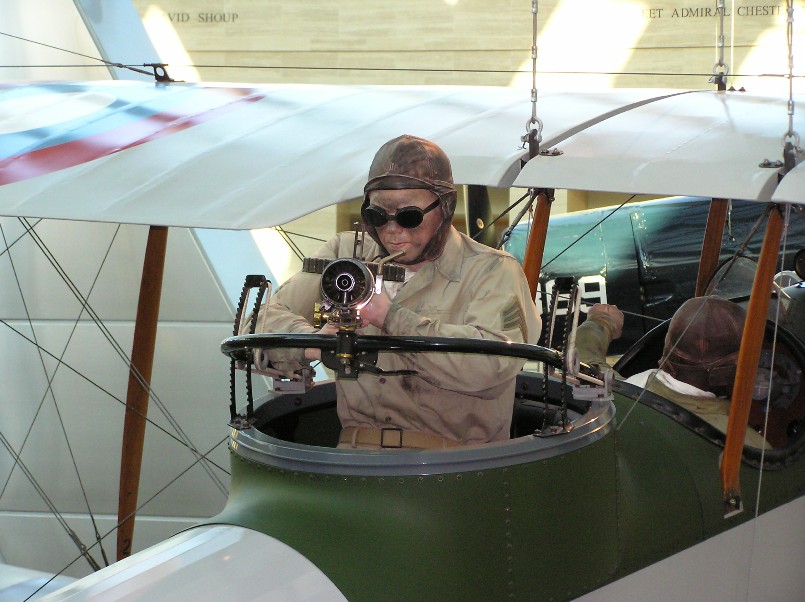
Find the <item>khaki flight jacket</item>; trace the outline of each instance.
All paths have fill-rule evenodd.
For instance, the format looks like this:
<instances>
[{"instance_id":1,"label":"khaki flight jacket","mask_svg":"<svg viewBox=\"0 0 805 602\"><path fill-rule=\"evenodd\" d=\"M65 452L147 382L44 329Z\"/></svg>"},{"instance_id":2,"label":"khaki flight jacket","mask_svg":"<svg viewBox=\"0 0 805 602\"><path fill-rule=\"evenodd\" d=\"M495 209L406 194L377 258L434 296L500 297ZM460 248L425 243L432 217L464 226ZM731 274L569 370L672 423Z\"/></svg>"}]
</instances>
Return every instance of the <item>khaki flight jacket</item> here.
<instances>
[{"instance_id":1,"label":"khaki flight jacket","mask_svg":"<svg viewBox=\"0 0 805 602\"><path fill-rule=\"evenodd\" d=\"M525 362L516 358L466 354L424 353L380 353L377 366L385 370L417 370L417 376L388 376L362 373L357 380L338 379L338 415L343 427L393 427L435 434L468 444L508 439L514 400L515 377ZM424 266L397 291L382 329L371 326L358 329L361 334L454 337L536 343L540 335L541 322L520 265L510 254L487 247L451 228L445 248L440 257ZM320 274L298 273L286 282L261 309L258 316L257 332L317 332L312 325L314 303L321 301ZM315 256L323 258L353 257L354 233L346 232L335 236ZM273 366L287 371L301 365L304 350L275 350L268 354ZM367 238L362 256L371 261L379 255L379 248L373 240Z\"/></svg>"}]
</instances>

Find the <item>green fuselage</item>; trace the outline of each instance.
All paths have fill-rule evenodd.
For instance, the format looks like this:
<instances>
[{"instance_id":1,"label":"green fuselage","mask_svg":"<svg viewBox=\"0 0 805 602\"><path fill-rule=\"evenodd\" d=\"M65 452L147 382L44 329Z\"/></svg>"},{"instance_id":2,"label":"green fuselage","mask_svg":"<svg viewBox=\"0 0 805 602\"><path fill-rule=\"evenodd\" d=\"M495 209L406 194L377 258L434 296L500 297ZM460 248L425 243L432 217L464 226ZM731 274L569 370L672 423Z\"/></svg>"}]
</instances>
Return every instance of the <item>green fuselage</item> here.
<instances>
[{"instance_id":1,"label":"green fuselage","mask_svg":"<svg viewBox=\"0 0 805 602\"><path fill-rule=\"evenodd\" d=\"M316 564L350 600L398 599L403 600L570 600L752 518L759 469L745 464L741 476L746 511L725 520L718 460L723 449L715 435L689 416L670 416L667 408L653 407L651 398L636 403L632 397L616 393L614 403L600 402L592 417L572 432L548 437L523 436L502 444L436 452L396 451L367 452L335 450L271 438L253 429L232 433L232 493L224 511L210 521L237 524L267 533L294 548ZM805 494L805 475L796 449L773 451L777 469L764 468L760 513ZM331 405L299 415L294 431L301 441L333 426ZM620 386L623 393L638 396L626 385Z\"/></svg>"}]
</instances>

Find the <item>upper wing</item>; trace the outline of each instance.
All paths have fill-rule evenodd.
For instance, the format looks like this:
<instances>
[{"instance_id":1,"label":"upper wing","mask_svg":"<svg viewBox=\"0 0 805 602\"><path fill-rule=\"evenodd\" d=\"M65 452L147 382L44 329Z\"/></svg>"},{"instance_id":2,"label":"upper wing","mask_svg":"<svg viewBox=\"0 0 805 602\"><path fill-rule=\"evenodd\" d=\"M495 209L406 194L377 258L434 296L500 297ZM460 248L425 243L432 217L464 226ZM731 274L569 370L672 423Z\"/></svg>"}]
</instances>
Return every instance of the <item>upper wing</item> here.
<instances>
[{"instance_id":1,"label":"upper wing","mask_svg":"<svg viewBox=\"0 0 805 602\"><path fill-rule=\"evenodd\" d=\"M527 129L531 108L527 92L511 88L455 87L282 85L246 86L112 81L87 83L32 84L0 87L0 215L231 229L247 229L281 224L334 203L360 197L373 155L384 142L406 132L440 143L452 161L456 183L510 187L527 155L520 139ZM660 90L570 94L547 93L538 101L546 139L560 139L618 113L667 96Z\"/></svg>"}]
</instances>

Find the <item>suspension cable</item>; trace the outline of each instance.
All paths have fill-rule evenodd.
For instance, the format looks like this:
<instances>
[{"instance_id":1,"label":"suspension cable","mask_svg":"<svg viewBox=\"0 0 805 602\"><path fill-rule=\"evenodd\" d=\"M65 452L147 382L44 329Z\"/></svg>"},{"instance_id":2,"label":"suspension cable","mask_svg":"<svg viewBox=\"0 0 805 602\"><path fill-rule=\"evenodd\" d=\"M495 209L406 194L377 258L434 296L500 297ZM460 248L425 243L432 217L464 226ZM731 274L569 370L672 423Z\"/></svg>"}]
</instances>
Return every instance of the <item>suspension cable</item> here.
<instances>
[{"instance_id":1,"label":"suspension cable","mask_svg":"<svg viewBox=\"0 0 805 602\"><path fill-rule=\"evenodd\" d=\"M713 75L711 81L716 83L719 91L726 90L727 76L729 72L729 67L724 61L724 47L725 43L724 28L725 6L725 0L716 0L716 14L718 19L717 24L716 47L717 61L713 67Z\"/></svg>"},{"instance_id":2,"label":"suspension cable","mask_svg":"<svg viewBox=\"0 0 805 602\"><path fill-rule=\"evenodd\" d=\"M538 0L531 0L532 19L533 23L532 30L532 45L531 49L532 71L531 104L532 105L531 116L526 124L526 133L521 139L524 146L528 146L529 154L529 158L533 158L539 154L539 146L542 140L543 123L537 116L537 102L538 98L537 83L537 66L538 48L537 44L538 24Z\"/></svg>"},{"instance_id":3,"label":"suspension cable","mask_svg":"<svg viewBox=\"0 0 805 602\"><path fill-rule=\"evenodd\" d=\"M730 64L735 65L735 19L736 13L735 0L731 0L730 23ZM733 78L737 77L733 73Z\"/></svg>"},{"instance_id":4,"label":"suspension cable","mask_svg":"<svg viewBox=\"0 0 805 602\"><path fill-rule=\"evenodd\" d=\"M799 154L804 153L800 145L800 139L799 134L794 131L794 124L793 73L794 66L793 43L794 4L794 0L786 0L787 13L786 24L786 35L788 55L788 71L787 76L788 80L789 96L787 104L788 122L788 129L783 138L784 148L787 143L791 143L794 151Z\"/></svg>"},{"instance_id":5,"label":"suspension cable","mask_svg":"<svg viewBox=\"0 0 805 602\"><path fill-rule=\"evenodd\" d=\"M543 125L541 120L537 116L537 106L538 94L536 82L537 80L537 66L538 48L537 44L538 22L538 0L531 0L532 23L532 39L531 54L532 68L531 73L532 77L531 98L531 115L526 124L526 134L520 138L524 148L528 147L530 159L539 154L539 145L542 140L542 133Z\"/></svg>"}]
</instances>

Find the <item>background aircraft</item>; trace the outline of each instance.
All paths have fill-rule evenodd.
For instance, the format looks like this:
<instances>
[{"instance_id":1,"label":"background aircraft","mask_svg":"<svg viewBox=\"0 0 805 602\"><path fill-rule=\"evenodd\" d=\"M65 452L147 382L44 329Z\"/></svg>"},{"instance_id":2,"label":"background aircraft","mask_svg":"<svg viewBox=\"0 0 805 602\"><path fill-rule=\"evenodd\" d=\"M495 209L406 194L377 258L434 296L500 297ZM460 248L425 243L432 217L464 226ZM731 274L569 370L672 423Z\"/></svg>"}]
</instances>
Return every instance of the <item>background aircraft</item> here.
<instances>
[{"instance_id":1,"label":"background aircraft","mask_svg":"<svg viewBox=\"0 0 805 602\"><path fill-rule=\"evenodd\" d=\"M545 312L554 280L562 276L579 277L583 299L590 304L598 302L615 304L626 313L623 336L610 347L613 354L621 353L652 328L672 316L676 309L695 292L704 232L710 205L709 199L681 197L670 199L631 203L619 209L614 206L551 217L540 279L540 300ZM737 200L730 203L728 222L723 235L719 263L724 262L740 250L743 256L757 259L762 241L762 229L743 246L765 209L756 203ZM788 243L781 255L778 271L793 270L795 255L805 247L805 220L796 215L790 222L787 233ZM521 223L513 229L509 240L504 247L522 262L531 223Z\"/></svg>"}]
</instances>

